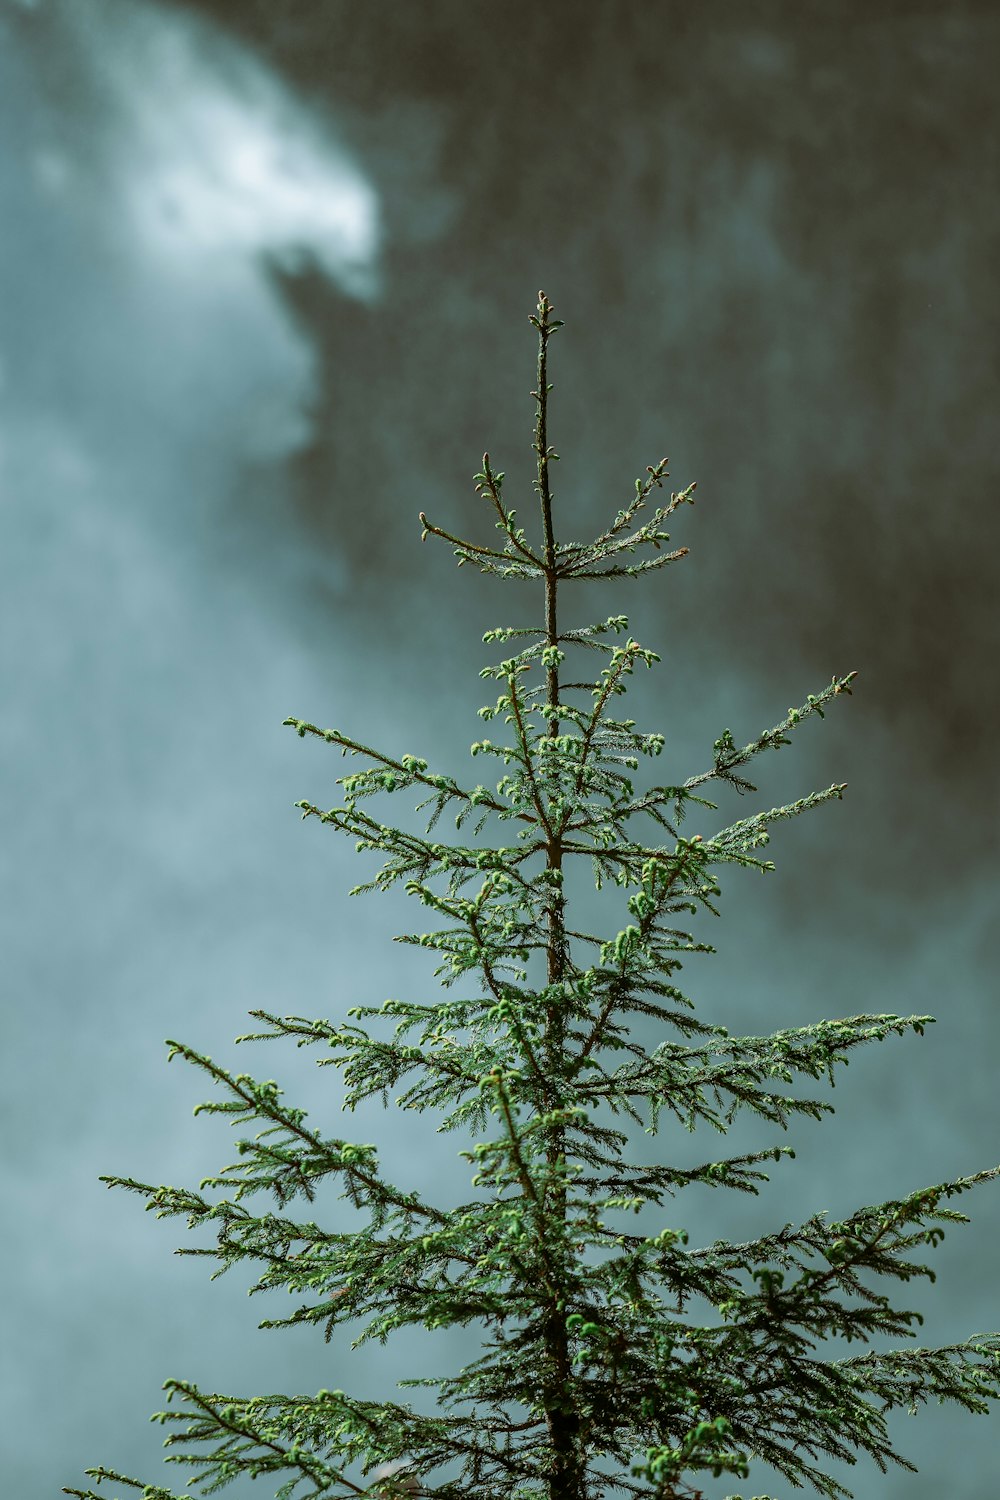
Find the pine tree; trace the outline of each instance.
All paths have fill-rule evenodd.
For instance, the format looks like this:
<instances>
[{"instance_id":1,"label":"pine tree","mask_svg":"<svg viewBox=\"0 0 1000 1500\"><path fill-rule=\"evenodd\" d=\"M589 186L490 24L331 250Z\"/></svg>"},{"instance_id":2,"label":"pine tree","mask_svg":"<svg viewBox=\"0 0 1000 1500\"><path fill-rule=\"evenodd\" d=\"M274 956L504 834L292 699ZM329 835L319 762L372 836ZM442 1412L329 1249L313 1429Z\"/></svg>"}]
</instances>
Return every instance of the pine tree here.
<instances>
[{"instance_id":1,"label":"pine tree","mask_svg":"<svg viewBox=\"0 0 1000 1500\"><path fill-rule=\"evenodd\" d=\"M979 1335L961 1345L816 1360L816 1339L911 1333L912 1312L897 1312L858 1280L861 1271L904 1279L934 1273L900 1252L942 1238L941 1221L969 1221L941 1202L1000 1172L1000 1165L826 1222L824 1213L749 1242L689 1250L683 1228L629 1234L620 1227L696 1181L756 1194L760 1162L795 1153L785 1145L683 1169L622 1158L627 1135L596 1117L629 1116L654 1136L666 1108L691 1131L703 1119L723 1134L741 1107L785 1128L792 1113L820 1118L832 1105L777 1093L771 1081L827 1075L858 1045L926 1027L933 1017L865 1014L756 1037L701 1023L673 980L685 953L715 950L672 925L680 912L718 911L716 867L774 868L754 855L773 824L842 796L843 783L737 822L707 838L678 832L690 804L717 809L696 791L713 781L754 793L742 769L850 689L855 673L839 678L742 748L726 729L715 743L712 768L679 784L636 787L634 772L665 740L611 714L633 671L659 658L626 634L626 617L566 629L556 613L560 586L575 579L633 578L680 559L662 525L694 495L693 483L638 521L668 462L649 467L626 507L592 543L557 543L549 479L547 347L560 324L540 292L534 440L542 543L532 544L503 499L503 477L485 454L475 487L495 516L501 547L462 541L421 516L424 533L451 543L461 566L544 584L544 624L488 631L485 642L524 644L482 674L500 694L480 715L505 726L501 743L480 739L472 755L501 762L500 780L467 788L414 755L389 753L293 717L284 722L362 759L366 768L341 777L341 806L296 805L385 859L363 891L401 885L433 913L434 931L401 937L438 955L444 999L354 1007L341 1022L251 1011L268 1029L237 1039L319 1044L344 1075L347 1107L401 1088L400 1108L443 1112L438 1129L471 1133L472 1196L450 1213L385 1179L374 1147L320 1134L272 1083L230 1073L179 1041L168 1048L210 1076L226 1097L197 1107L262 1129L239 1143L239 1160L202 1184L231 1194L213 1203L201 1193L111 1176L100 1180L146 1196L148 1210L214 1226L218 1248L179 1251L217 1257L221 1273L243 1259L265 1264L254 1291L282 1287L306 1299L292 1316L259 1326L365 1324L359 1343L407 1326L483 1325L482 1355L452 1377L399 1381L437 1389L434 1415L323 1389L313 1396L229 1397L174 1379L163 1387L187 1406L154 1419L185 1425L166 1439L209 1494L237 1478L290 1474L278 1497L417 1496L447 1500L587 1500L619 1491L635 1496L702 1496L685 1474L747 1475L750 1457L829 1498L852 1493L809 1461L821 1454L854 1462L856 1450L915 1471L887 1442L884 1411L938 1397L982 1414L1000 1393L1000 1334ZM282 1213L255 1215L240 1200L268 1189L282 1211L298 1196L310 1203L323 1179L333 1179L365 1222L353 1232L332 1232ZM627 908L620 930L597 936L571 925L563 874L577 857L591 860L598 889ZM414 790L430 813L425 837L384 823L364 809L370 797ZM605 657L595 681L565 681L567 654L582 647ZM639 1046L627 1022L638 1015L693 1040ZM429 835L444 812L476 827L468 842L434 842ZM169 1500L171 1491L98 1467L87 1474ZM694 1296L710 1302L717 1316L703 1327L679 1317ZM388 1041L364 1029L375 1016L396 1022ZM91 1490L65 1489L82 1500L108 1500Z\"/></svg>"}]
</instances>

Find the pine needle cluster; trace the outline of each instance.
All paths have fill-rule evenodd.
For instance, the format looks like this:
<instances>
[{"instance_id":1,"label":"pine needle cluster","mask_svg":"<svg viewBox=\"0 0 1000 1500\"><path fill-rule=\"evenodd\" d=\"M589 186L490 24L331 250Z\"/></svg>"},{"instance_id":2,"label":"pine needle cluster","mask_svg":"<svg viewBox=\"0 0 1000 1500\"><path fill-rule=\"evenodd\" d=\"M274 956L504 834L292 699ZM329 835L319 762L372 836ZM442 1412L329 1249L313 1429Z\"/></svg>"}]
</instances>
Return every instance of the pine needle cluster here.
<instances>
[{"instance_id":1,"label":"pine needle cluster","mask_svg":"<svg viewBox=\"0 0 1000 1500\"><path fill-rule=\"evenodd\" d=\"M185 1409L155 1414L206 1494L241 1476L282 1478L278 1499L365 1496L458 1500L593 1500L616 1493L667 1500L705 1494L684 1476L746 1476L751 1458L830 1499L852 1495L814 1462L823 1455L853 1463L858 1452L914 1470L888 1443L884 1412L936 1398L982 1414L1000 1394L1000 1334L979 1335L963 1344L818 1359L816 1342L834 1335L867 1343L876 1332L910 1338L916 1313L896 1310L858 1276L935 1277L902 1253L942 1238L942 1223L968 1220L943 1203L1000 1172L1000 1165L826 1222L825 1213L748 1242L691 1249L684 1229L665 1225L652 1234L622 1232L629 1212L651 1214L693 1182L757 1194L761 1163L795 1153L785 1145L683 1168L626 1157L627 1136L613 1121L627 1116L654 1137L665 1109L692 1131L703 1120L723 1135L741 1108L784 1128L794 1113L819 1119L832 1105L776 1091L796 1075L829 1079L856 1047L931 1024L929 1015L863 1014L756 1037L701 1022L674 980L686 953L713 950L683 930L684 914L717 910L719 868L774 869L757 855L773 824L842 797L843 783L738 821L707 837L680 833L690 805L717 810L698 790L713 782L754 793L744 769L760 753L787 745L799 725L851 690L855 672L838 678L742 748L727 729L715 742L711 768L676 784L637 785L637 769L660 754L665 738L613 714L632 674L659 659L630 636L624 615L566 629L556 613L562 587L576 580L633 578L681 559L663 525L695 497L693 483L648 512L668 461L651 466L605 531L589 544L556 541L550 473L558 455L548 443L547 345L561 324L543 292L531 319L538 336L534 439L542 538L533 543L504 499L503 477L485 454L475 487L496 520L497 544L467 542L421 517L425 535L442 538L482 573L537 581L545 591L541 624L488 631L484 641L511 651L482 672L499 694L480 716L502 731L471 746L477 761L497 764L498 780L465 787L415 755L387 753L295 717L284 722L364 763L339 781L344 800L333 808L296 804L384 861L363 890L402 887L429 911L432 930L400 937L436 954L443 998L354 1007L339 1021L251 1012L266 1028L239 1039L317 1044L343 1075L348 1110L375 1096L406 1111L437 1111L442 1132L461 1127L474 1144L459 1154L472 1172L467 1200L449 1211L386 1179L374 1147L323 1134L269 1082L230 1073L179 1041L168 1051L207 1073L224 1097L198 1107L259 1131L238 1141L238 1161L193 1191L111 1176L101 1180L145 1196L149 1210L211 1227L218 1246L180 1252L263 1266L253 1291L284 1288L302 1303L291 1316L260 1327L364 1325L356 1344L414 1325L481 1329L481 1356L453 1375L399 1381L436 1390L431 1416L401 1401L365 1401L325 1388L313 1395L229 1397L174 1379L164 1387ZM572 923L564 876L574 860L589 860L614 922L596 934ZM329 1230L286 1211L331 1179L364 1220L357 1230ZM423 836L392 826L369 810L377 797L415 792L430 815ZM157 1500L178 1500L169 1490L100 1467L86 1472ZM651 1051L632 1035L639 1016L665 1036ZM266 1189L279 1212L253 1214L242 1200ZM566 661L589 653L595 672L571 681ZM704 1326L682 1317L694 1298L714 1313ZM396 1023L388 1040L365 1029L375 1017ZM434 833L446 813L461 839ZM90 1489L65 1489L80 1500L109 1500Z\"/></svg>"}]
</instances>

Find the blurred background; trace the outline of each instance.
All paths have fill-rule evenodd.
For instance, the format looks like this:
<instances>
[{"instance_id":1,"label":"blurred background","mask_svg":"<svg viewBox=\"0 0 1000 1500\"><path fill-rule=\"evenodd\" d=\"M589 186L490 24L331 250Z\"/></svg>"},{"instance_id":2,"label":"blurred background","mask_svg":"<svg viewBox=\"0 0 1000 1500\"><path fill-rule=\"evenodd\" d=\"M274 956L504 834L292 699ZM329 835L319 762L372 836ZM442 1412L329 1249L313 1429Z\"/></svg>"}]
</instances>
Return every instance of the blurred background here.
<instances>
[{"instance_id":1,"label":"blurred background","mask_svg":"<svg viewBox=\"0 0 1000 1500\"><path fill-rule=\"evenodd\" d=\"M482 541L494 534L471 485L486 447L530 528L535 337L527 321L542 286L567 324L552 345L550 432L560 533L581 541L605 527L648 464L669 453L673 487L699 482L672 533L691 555L639 584L607 585L564 604L567 625L622 612L663 663L636 687L628 711L668 737L657 781L704 771L724 726L742 745L839 674L858 669L857 689L758 766L759 794L688 822L693 833L846 780L846 797L775 828L768 879L737 871L697 935L718 947L679 976L702 1018L744 1035L873 1011L937 1016L929 1031L856 1052L835 1089L805 1078L791 1092L836 1104L836 1114L780 1130L741 1114L727 1141L665 1121L653 1159L691 1163L781 1143L796 1147L756 1198L693 1187L662 1218L699 1244L767 1232L826 1208L831 1216L1000 1163L997 728L997 272L1000 232L995 6L893 0L600 4L266 0L0 0L0 607L2 617L3 1232L0 1493L47 1500L98 1463L183 1492L190 1466L162 1467L161 1384L170 1375L235 1395L337 1388L392 1399L397 1377L450 1370L476 1353L475 1334L425 1334L351 1352L347 1336L256 1327L294 1310L288 1300L245 1299L251 1268L210 1283L211 1261L172 1256L176 1246L213 1243L97 1181L102 1172L192 1188L236 1154L233 1131L191 1109L219 1093L181 1059L166 1068L166 1037L280 1085L321 1131L381 1143L386 1172L445 1203L467 1193L467 1169L429 1115L340 1114L340 1077L288 1043L234 1045L252 1007L335 1019L352 1004L437 994L428 958L390 940L421 922L404 898L346 897L372 866L292 803L334 804L341 759L280 723L293 714L465 774L490 626L536 619L533 589L457 571L448 547L420 537L418 515ZM979 1500L996 1489L999 1417L930 1406L888 1417L891 1440L920 1472L819 1462L862 1500ZM989 1181L951 1204L973 1219L919 1256L939 1280L874 1285L926 1317L915 1342L933 1347L999 1328L1000 1183ZM790 1495L788 1483L758 1464L747 1481L706 1479L706 1495ZM335 1194L311 1212L331 1227L346 1222ZM265 1482L232 1486L233 1500L267 1499Z\"/></svg>"}]
</instances>

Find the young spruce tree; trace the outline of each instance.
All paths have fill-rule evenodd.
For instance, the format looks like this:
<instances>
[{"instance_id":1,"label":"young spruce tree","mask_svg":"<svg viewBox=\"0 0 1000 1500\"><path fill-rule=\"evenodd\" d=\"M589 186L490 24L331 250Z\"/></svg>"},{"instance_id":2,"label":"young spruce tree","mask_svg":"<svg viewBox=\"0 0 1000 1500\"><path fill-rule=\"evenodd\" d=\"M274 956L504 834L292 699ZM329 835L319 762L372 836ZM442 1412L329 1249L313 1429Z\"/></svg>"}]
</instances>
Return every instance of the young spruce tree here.
<instances>
[{"instance_id":1,"label":"young spruce tree","mask_svg":"<svg viewBox=\"0 0 1000 1500\"><path fill-rule=\"evenodd\" d=\"M464 1125L476 1136L468 1201L448 1212L384 1178L374 1147L320 1134L272 1083L228 1072L178 1041L167 1047L211 1076L227 1097L198 1107L262 1129L239 1143L239 1162L201 1184L232 1194L215 1203L194 1191L103 1177L147 1197L147 1209L215 1227L218 1248L179 1251L218 1257L223 1271L242 1259L265 1264L254 1290L283 1287L304 1300L292 1316L261 1327L365 1322L365 1340L407 1326L482 1325L482 1356L451 1377L398 1382L438 1388L435 1416L322 1388L314 1396L227 1397L172 1379L163 1387L187 1406L155 1417L187 1425L164 1443L187 1447L170 1458L199 1468L203 1494L242 1476L286 1475L279 1497L419 1496L444 1500L592 1500L619 1491L638 1497L703 1496L684 1475L746 1475L750 1457L828 1497L852 1494L811 1462L819 1453L854 1462L856 1450L915 1469L888 1444L883 1412L935 1396L983 1413L1000 1394L1000 1334L980 1335L962 1345L817 1360L816 1339L910 1333L914 1312L897 1312L857 1279L862 1270L904 1279L933 1273L900 1253L944 1234L932 1221L969 1221L941 1202L1000 1172L998 1166L824 1223L824 1213L750 1242L687 1249L687 1234L671 1222L650 1235L623 1233L619 1222L696 1182L757 1193L758 1162L794 1153L785 1145L685 1169L624 1158L625 1135L594 1118L603 1105L656 1129L665 1108L692 1130L700 1117L722 1133L742 1106L783 1127L793 1112L818 1117L832 1105L776 1093L772 1081L821 1076L862 1043L922 1029L933 1017L865 1014L765 1036L736 1037L696 1019L674 980L685 952L714 950L674 926L678 913L714 908L716 866L774 867L754 856L773 823L842 796L840 784L701 837L678 833L689 804L716 808L697 791L715 780L752 793L742 768L850 687L855 673L839 678L742 748L724 730L709 769L680 783L637 789L633 773L665 740L611 714L631 672L658 659L627 635L624 615L582 627L561 621L562 586L578 579L631 578L679 559L687 549L664 551L666 519L693 496L693 484L637 523L667 464L652 466L605 532L589 544L557 541L550 483L547 347L559 324L540 292L535 430L541 542L517 525L487 454L475 483L503 538L497 547L460 540L421 516L424 532L452 543L459 561L501 577L536 579L545 591L541 624L488 631L485 641L525 645L483 673L500 691L481 717L504 725L500 743L481 739L471 753L500 761L500 781L464 787L414 755L390 753L295 718L284 722L368 763L340 780L345 800L333 809L296 805L385 858L366 890L401 884L432 913L434 931L400 938L438 953L446 998L357 1007L338 1023L252 1011L270 1029L239 1040L285 1037L322 1045L345 1076L347 1105L401 1088L399 1108L441 1111L440 1131ZM331 1177L365 1220L356 1230L329 1230L283 1213L252 1215L240 1200L268 1188L283 1209ZM392 827L365 810L371 797L414 789L431 810L427 833L446 811L469 841L437 841ZM615 887L605 935L581 932L568 911L563 874L579 858ZM567 681L563 663L580 647L606 657L595 680ZM652 1017L669 1035L649 1052L629 1036L629 1016ZM99 1467L87 1473L168 1500L172 1492ZM361 1023L377 1014L397 1019L393 1040L371 1037ZM678 1317L697 1296L715 1313L703 1327ZM80 1500L109 1500L71 1487Z\"/></svg>"}]
</instances>

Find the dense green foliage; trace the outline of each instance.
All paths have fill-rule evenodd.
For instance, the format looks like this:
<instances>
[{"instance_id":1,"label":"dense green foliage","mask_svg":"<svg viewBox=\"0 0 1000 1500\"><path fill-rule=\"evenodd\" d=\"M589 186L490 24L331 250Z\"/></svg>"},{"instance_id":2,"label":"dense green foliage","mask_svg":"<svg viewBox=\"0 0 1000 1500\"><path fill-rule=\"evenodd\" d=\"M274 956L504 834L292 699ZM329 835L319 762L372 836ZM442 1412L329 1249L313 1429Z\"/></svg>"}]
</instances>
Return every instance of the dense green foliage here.
<instances>
[{"instance_id":1,"label":"dense green foliage","mask_svg":"<svg viewBox=\"0 0 1000 1500\"><path fill-rule=\"evenodd\" d=\"M272 1083L229 1073L177 1041L169 1049L212 1076L226 1097L198 1107L262 1129L239 1143L239 1161L203 1182L225 1198L113 1176L102 1180L146 1195L149 1209L216 1229L217 1248L180 1251L265 1265L254 1290L282 1287L306 1300L291 1317L260 1326L364 1324L358 1343L412 1325L482 1327L482 1356L451 1377L399 1382L437 1388L435 1414L322 1389L315 1396L228 1397L173 1379L164 1387L188 1409L156 1415L184 1427L167 1438L209 1493L239 1476L287 1475L279 1496L413 1495L448 1500L590 1500L619 1491L636 1497L702 1495L684 1475L746 1475L751 1457L828 1497L851 1494L810 1460L863 1453L913 1469L888 1443L883 1412L935 1396L983 1413L1000 1393L1000 1334L941 1349L903 1349L824 1361L814 1358L817 1338L906 1334L916 1313L895 1311L857 1278L864 1271L903 1279L933 1273L900 1253L941 1237L940 1221L968 1221L941 1201L999 1173L999 1166L825 1223L823 1213L752 1242L689 1250L684 1229L623 1233L626 1211L651 1212L692 1182L757 1193L758 1163L792 1151L780 1146L687 1169L625 1158L626 1136L610 1119L624 1114L655 1134L664 1108L692 1131L700 1118L723 1134L741 1107L783 1127L795 1112L818 1118L833 1106L776 1092L775 1082L826 1075L858 1045L929 1024L931 1016L860 1015L758 1038L702 1023L673 981L685 953L713 950L674 925L682 913L716 909L717 867L774 868L755 855L773 823L842 796L842 784L737 822L706 838L678 832L691 803L716 810L697 790L714 780L753 793L742 772L756 754L785 745L796 726L851 689L853 673L838 679L741 749L727 729L715 743L712 768L679 784L637 787L635 773L665 742L611 713L635 668L658 659L629 636L624 616L569 630L557 622L557 591L570 580L631 577L679 560L686 549L665 551L667 518L693 497L693 484L637 522L666 473L666 460L648 469L629 504L593 543L556 542L549 477L547 344L560 324L539 294L535 442L542 543L532 544L503 499L503 477L485 456L476 489L495 515L501 546L462 542L421 516L425 533L449 540L462 564L544 585L544 621L535 628L490 630L485 640L522 648L482 672L500 691L481 716L504 727L500 742L479 740L472 755L501 762L499 781L466 788L415 756L390 754L295 718L285 722L366 762L342 780L341 806L297 805L385 858L366 890L402 885L431 912L435 930L401 937L439 955L443 998L354 1007L340 1022L252 1012L268 1028L242 1040L284 1037L322 1046L345 1078L347 1108L375 1095L404 1109L440 1111L439 1129L470 1133L471 1196L450 1212L385 1179L374 1147L318 1134ZM602 935L571 926L563 873L576 857L589 859L615 925ZM355 1232L332 1232L283 1212L331 1177L365 1220ZM365 809L376 795L410 791L431 811L425 837L390 826ZM578 648L605 658L592 681L565 681L564 662ZM639 1015L684 1038L641 1047L628 1026ZM475 828L467 842L434 842L432 828L444 812ZM703 1327L680 1317L693 1297L711 1304L715 1318ZM267 1188L280 1212L253 1215L241 1200ZM397 1022L391 1035L371 1035L363 1023L380 1016ZM87 1473L139 1490L142 1483L102 1468ZM166 1488L146 1486L148 1500L174 1500Z\"/></svg>"}]
</instances>

